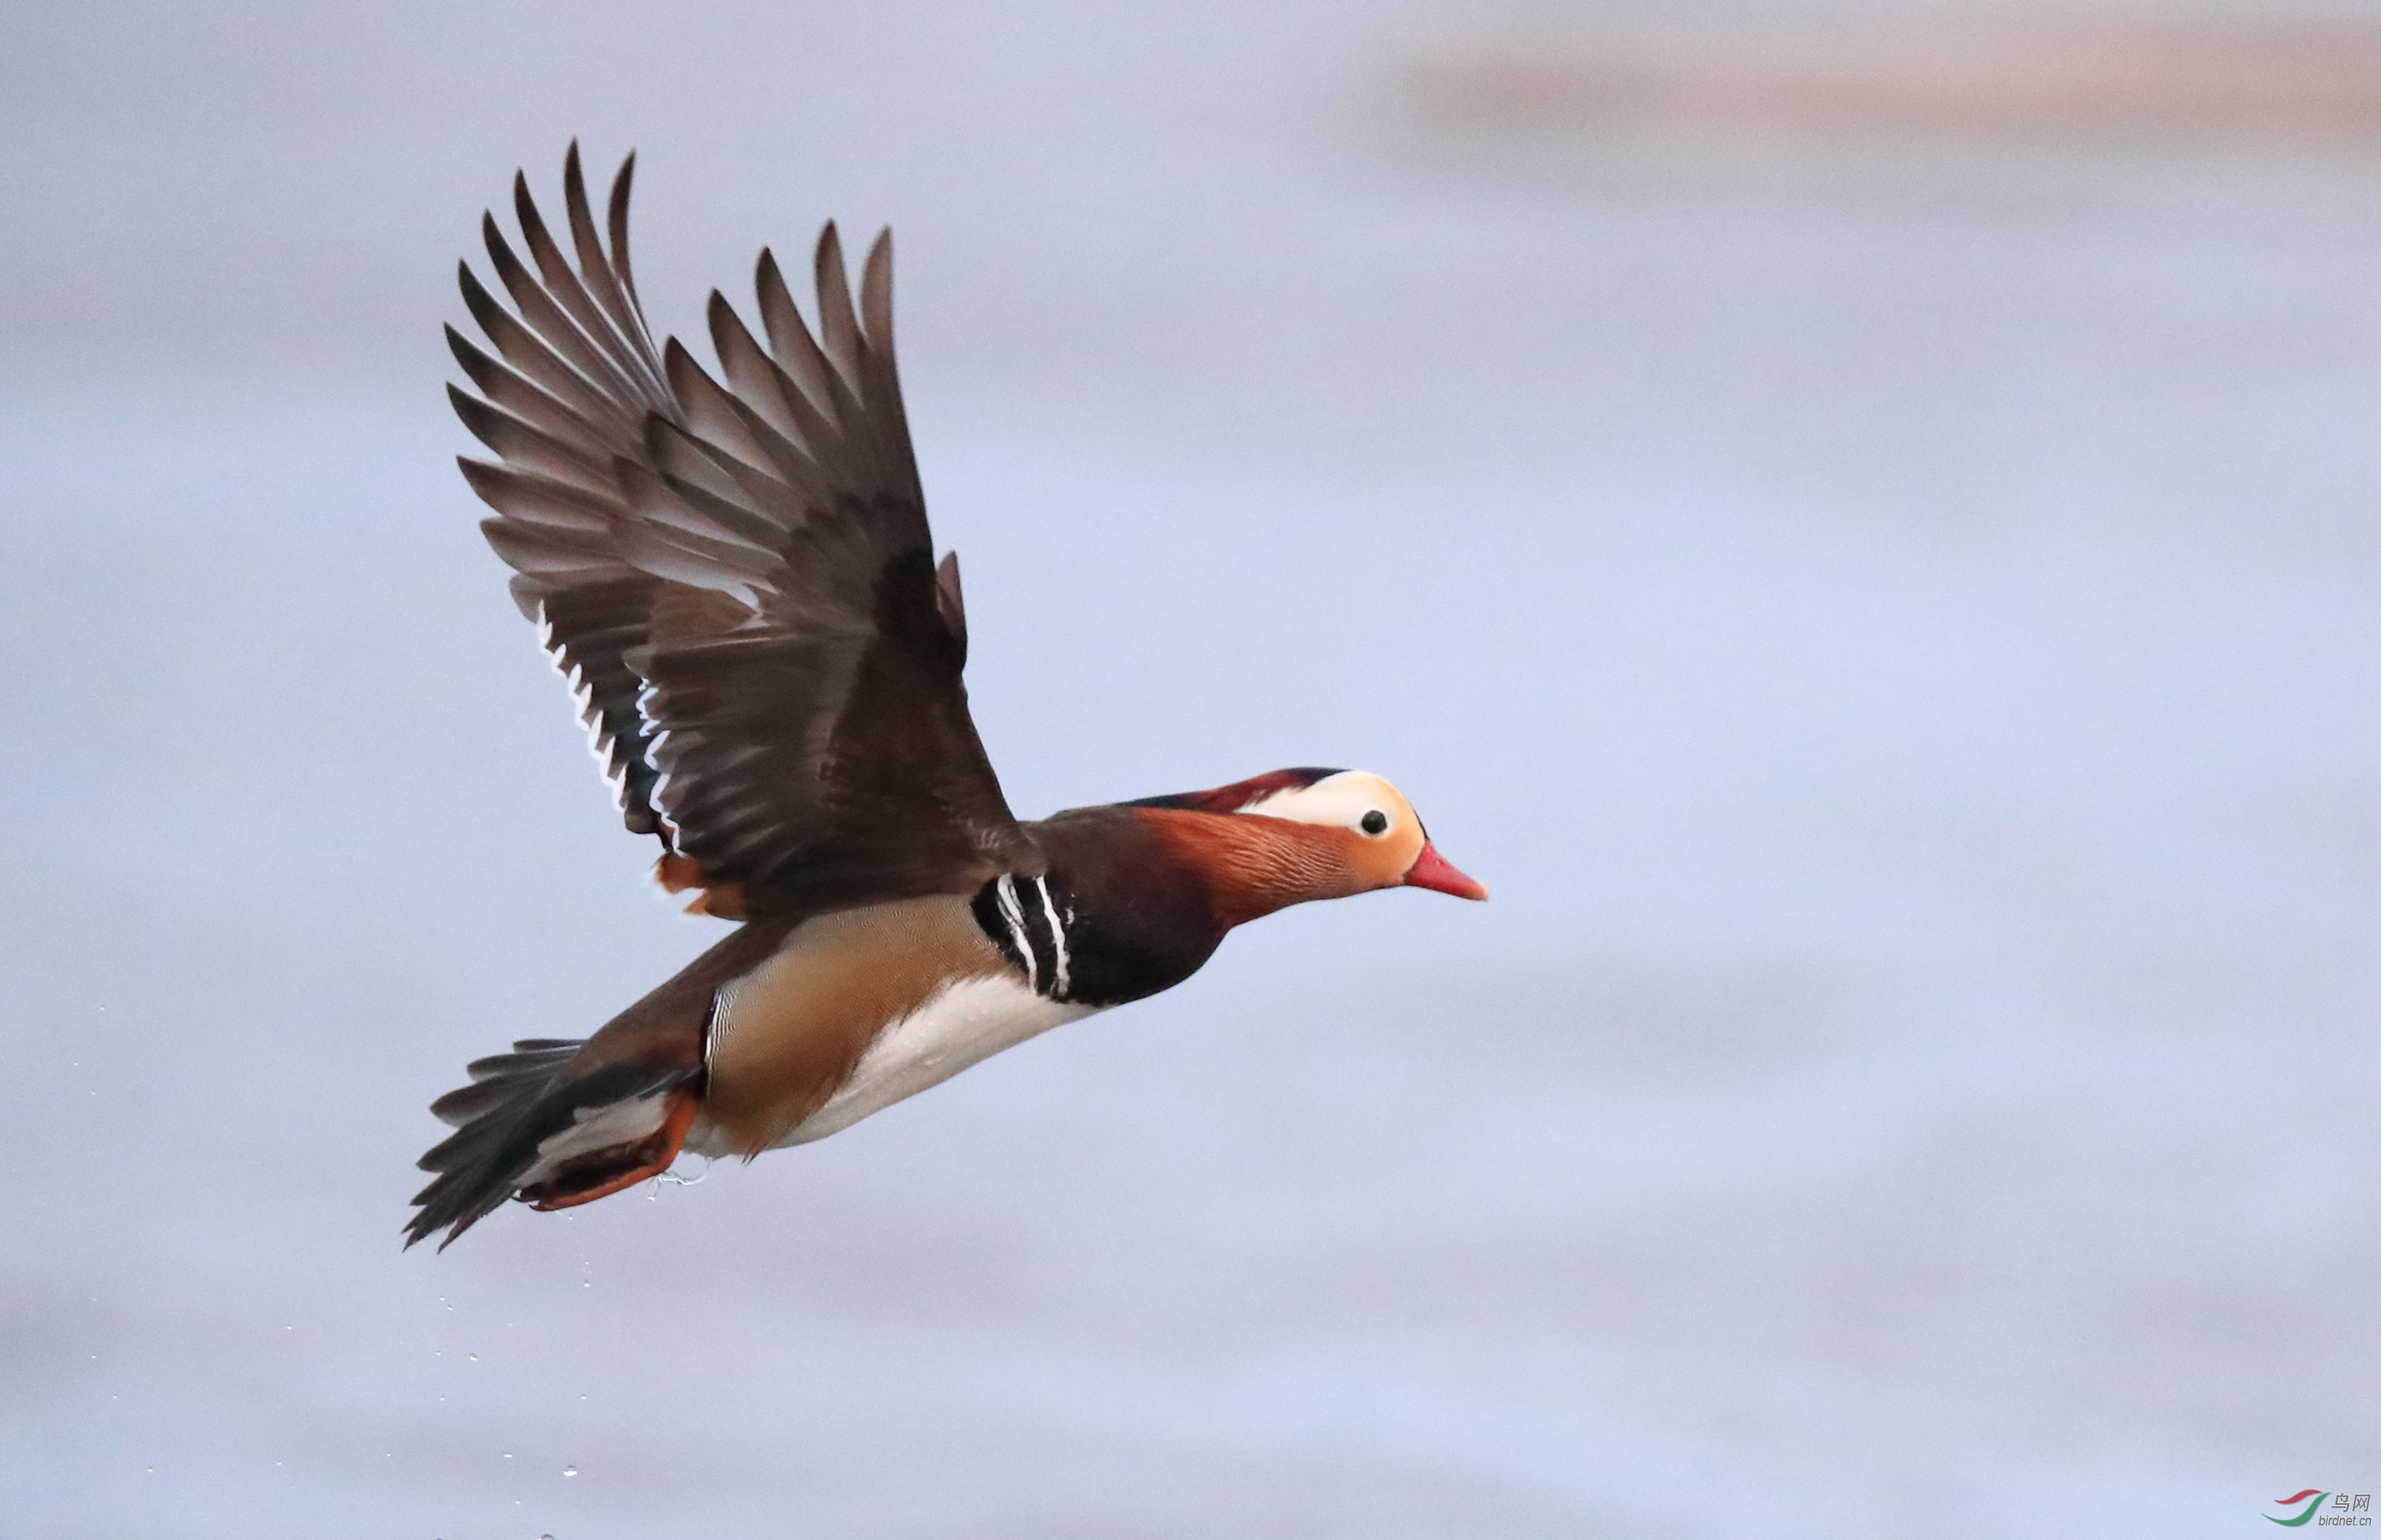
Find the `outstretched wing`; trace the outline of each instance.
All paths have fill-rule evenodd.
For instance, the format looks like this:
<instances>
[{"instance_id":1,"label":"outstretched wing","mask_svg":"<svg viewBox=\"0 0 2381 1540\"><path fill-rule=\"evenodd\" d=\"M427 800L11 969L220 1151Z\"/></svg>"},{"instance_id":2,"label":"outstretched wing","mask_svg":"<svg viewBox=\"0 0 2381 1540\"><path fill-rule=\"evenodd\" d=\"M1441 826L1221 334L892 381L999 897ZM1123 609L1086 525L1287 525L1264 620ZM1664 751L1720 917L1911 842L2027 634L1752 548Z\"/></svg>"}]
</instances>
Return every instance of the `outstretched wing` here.
<instances>
[{"instance_id":1,"label":"outstretched wing","mask_svg":"<svg viewBox=\"0 0 2381 1540\"><path fill-rule=\"evenodd\" d=\"M512 590L571 683L629 828L656 834L714 890L739 889L746 913L774 912L971 886L996 870L1032 869L1037 856L1011 816L970 718L961 678L966 633L954 560L935 566L892 356L889 235L878 238L864 267L857 312L832 224L817 245L818 336L803 321L773 256L763 251L756 278L765 348L715 291L708 315L724 380L712 377L674 339L655 349L629 275L626 221L632 158L613 187L607 252L591 214L574 144L564 171L576 270L549 235L519 177L514 199L533 274L488 218L482 229L509 311L463 269L463 295L496 356L448 334L482 399L453 391L458 412L500 461L463 460L471 486L496 512L482 528L516 574Z\"/></svg>"}]
</instances>

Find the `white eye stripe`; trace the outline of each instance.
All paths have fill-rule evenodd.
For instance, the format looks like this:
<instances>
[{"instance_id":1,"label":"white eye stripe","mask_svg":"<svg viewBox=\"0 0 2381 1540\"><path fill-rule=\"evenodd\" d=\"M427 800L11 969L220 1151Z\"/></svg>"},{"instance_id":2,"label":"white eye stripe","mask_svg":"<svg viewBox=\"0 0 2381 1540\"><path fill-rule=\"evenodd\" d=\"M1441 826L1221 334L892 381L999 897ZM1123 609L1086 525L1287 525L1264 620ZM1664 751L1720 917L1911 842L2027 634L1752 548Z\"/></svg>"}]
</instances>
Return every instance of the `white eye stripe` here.
<instances>
[{"instance_id":1,"label":"white eye stripe","mask_svg":"<svg viewBox=\"0 0 2381 1540\"><path fill-rule=\"evenodd\" d=\"M1340 830L1367 840L1392 845L1412 840L1421 824L1396 788L1367 770L1343 770L1307 786L1275 792L1242 808L1239 812Z\"/></svg>"}]
</instances>

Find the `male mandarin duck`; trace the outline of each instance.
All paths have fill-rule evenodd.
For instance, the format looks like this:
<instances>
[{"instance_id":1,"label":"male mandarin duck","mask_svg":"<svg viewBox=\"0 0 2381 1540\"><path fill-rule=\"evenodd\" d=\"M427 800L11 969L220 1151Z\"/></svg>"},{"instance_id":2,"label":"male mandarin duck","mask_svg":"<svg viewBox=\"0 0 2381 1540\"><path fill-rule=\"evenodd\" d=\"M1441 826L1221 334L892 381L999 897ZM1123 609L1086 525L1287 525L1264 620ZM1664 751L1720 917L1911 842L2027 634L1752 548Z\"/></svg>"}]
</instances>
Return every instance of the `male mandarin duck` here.
<instances>
[{"instance_id":1,"label":"male mandarin duck","mask_svg":"<svg viewBox=\"0 0 2381 1540\"><path fill-rule=\"evenodd\" d=\"M655 348L629 271L627 221L633 155L611 188L607 247L592 215L574 143L563 183L575 271L517 176L514 202L531 270L488 216L482 233L509 312L462 265L461 294L494 353L447 329L449 346L480 395L448 387L456 411L496 459L461 459L465 479L495 513L481 527L513 572L511 593L569 685L629 829L659 838L658 881L737 928L585 1041L533 1039L469 1066L472 1082L431 1107L457 1131L419 1162L436 1176L415 1198L407 1245L445 1229L444 1246L510 1197L550 1210L587 1203L663 1172L682 1151L746 1156L830 1134L1047 1029L1171 987L1196 972L1233 928L1290 904L1404 886L1480 899L1486 891L1439 855L1409 801L1377 775L1317 768L1284 769L1208 790L1068 811L1034 823L1013 816L971 722L961 680L968 639L956 557L935 563L892 354L889 231L868 252L855 309L834 226L816 245L817 332L805 325L775 259L763 251L755 281L765 347L715 291L707 314L724 381L707 373L675 338Z\"/></svg>"}]
</instances>

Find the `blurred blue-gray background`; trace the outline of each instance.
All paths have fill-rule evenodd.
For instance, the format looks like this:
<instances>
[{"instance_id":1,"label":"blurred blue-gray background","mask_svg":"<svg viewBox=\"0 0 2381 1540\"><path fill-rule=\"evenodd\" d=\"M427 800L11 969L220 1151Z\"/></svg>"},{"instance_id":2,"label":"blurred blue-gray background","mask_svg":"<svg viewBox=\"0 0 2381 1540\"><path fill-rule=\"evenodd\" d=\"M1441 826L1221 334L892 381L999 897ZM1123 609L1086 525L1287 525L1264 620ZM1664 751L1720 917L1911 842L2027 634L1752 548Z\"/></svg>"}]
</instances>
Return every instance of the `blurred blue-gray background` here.
<instances>
[{"instance_id":1,"label":"blurred blue-gray background","mask_svg":"<svg viewBox=\"0 0 2381 1540\"><path fill-rule=\"evenodd\" d=\"M1283 1536L2239 1534L2299 1488L2381 1489L2381 133L2273 106L2196 126L2121 67L2114 109L1946 85L1941 6L1871 7L1915 38L1798 97L1729 72L1817 14L1772 4L1653 43L1668 106L1613 113L1599 60L1630 18L1594 6L447 5L19 4L0 43L0 698L13 790L0 826L0 1043L12 1174L0 1199L0 1533L31 1537ZM507 1039L591 1030L715 934L655 897L479 535L442 394L454 264L519 165L550 196L572 135L600 168L639 150L638 273L656 326L699 334L702 297L835 218L899 229L902 364L938 535L967 561L978 721L1020 811L1209 785L1288 763L1362 764L1398 780L1492 905L1398 894L1292 913L1251 930L1180 992L1039 1040L828 1143L553 1217L505 1211L442 1256L396 1249L432 1097ZM2264 4L2215 19L2311 33L2355 83L2354 11ZM2239 55L2176 9L2182 86ZM2074 55L2080 1L1996 13Z\"/></svg>"}]
</instances>

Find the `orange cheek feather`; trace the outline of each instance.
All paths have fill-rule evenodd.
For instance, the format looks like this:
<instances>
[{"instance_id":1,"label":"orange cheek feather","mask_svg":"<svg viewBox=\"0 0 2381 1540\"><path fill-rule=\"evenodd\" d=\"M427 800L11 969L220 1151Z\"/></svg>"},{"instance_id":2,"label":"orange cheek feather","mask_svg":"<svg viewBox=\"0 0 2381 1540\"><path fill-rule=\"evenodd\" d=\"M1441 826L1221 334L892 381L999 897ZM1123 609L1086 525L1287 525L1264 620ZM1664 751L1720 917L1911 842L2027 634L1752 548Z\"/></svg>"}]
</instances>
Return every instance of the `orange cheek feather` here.
<instances>
[{"instance_id":1,"label":"orange cheek feather","mask_svg":"<svg viewBox=\"0 0 2381 1540\"><path fill-rule=\"evenodd\" d=\"M1378 881L1369 880L1358 863L1370 843L1348 831L1251 814L1217 814L1171 809L1136 808L1169 857L1200 874L1210 890L1218 921L1235 926L1296 903L1345 896L1397 882L1395 872Z\"/></svg>"}]
</instances>

